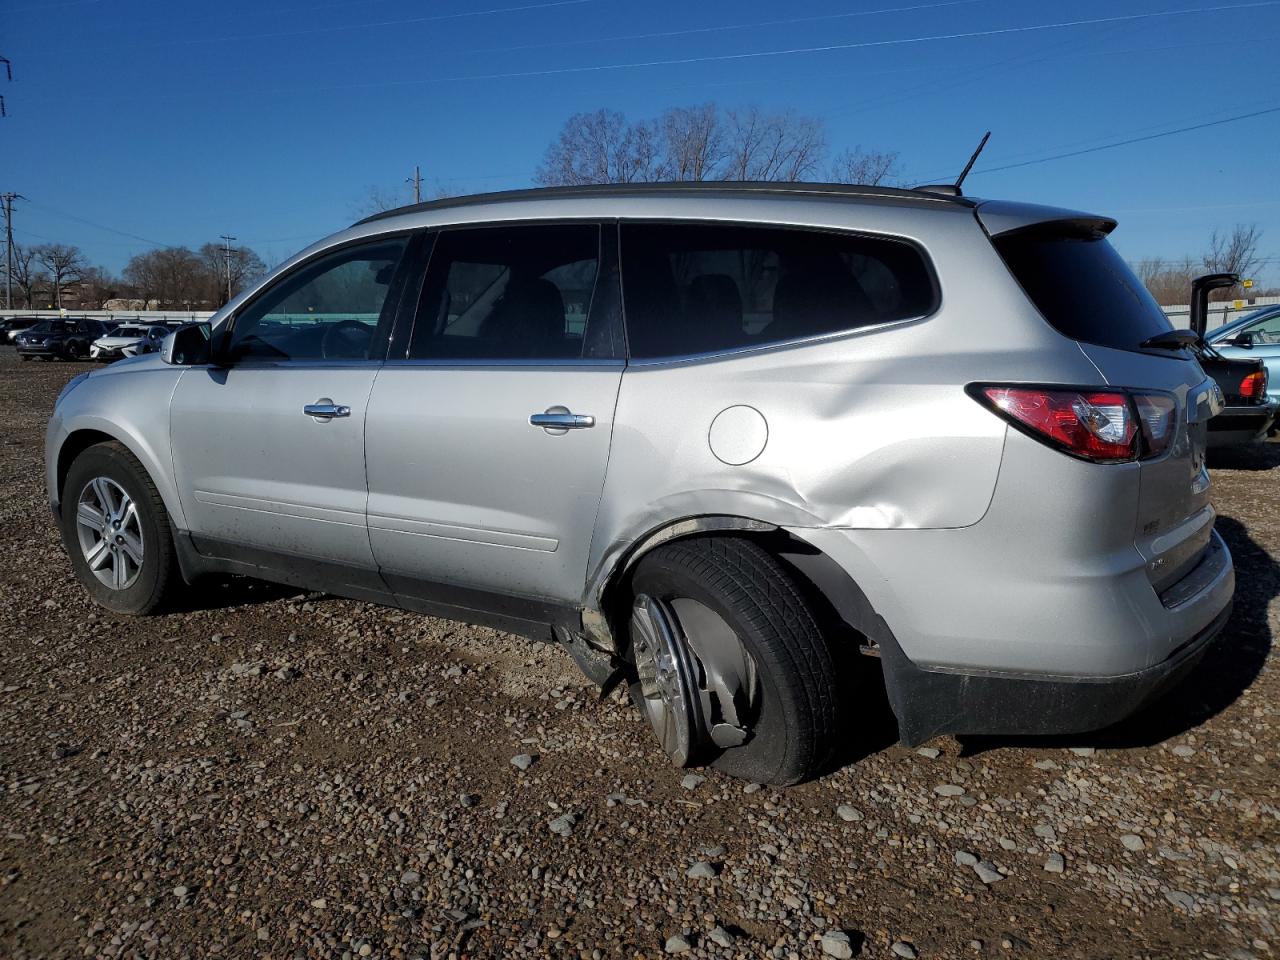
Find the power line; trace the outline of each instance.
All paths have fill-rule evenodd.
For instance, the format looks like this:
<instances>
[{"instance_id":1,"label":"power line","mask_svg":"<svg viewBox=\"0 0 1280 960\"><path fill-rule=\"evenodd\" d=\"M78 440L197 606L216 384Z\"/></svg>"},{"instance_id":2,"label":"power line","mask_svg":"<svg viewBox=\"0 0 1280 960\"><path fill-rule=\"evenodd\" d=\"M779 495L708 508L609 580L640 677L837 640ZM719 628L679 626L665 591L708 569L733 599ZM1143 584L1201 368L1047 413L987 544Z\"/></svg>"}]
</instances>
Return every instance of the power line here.
<instances>
[{"instance_id":1,"label":"power line","mask_svg":"<svg viewBox=\"0 0 1280 960\"><path fill-rule=\"evenodd\" d=\"M940 2L920 3L914 5L792 18L749 22L685 29L603 37L570 39L536 44L528 44L494 48L483 48L473 51L477 53L499 53L639 40L660 39L709 34L764 27L785 26L847 19L903 12L914 12L984 2L988 0L940 0Z\"/></svg>"},{"instance_id":2,"label":"power line","mask_svg":"<svg viewBox=\"0 0 1280 960\"><path fill-rule=\"evenodd\" d=\"M358 89L483 80L516 79L702 63L725 62L842 51L1026 33L1093 25L1134 22L1171 17L1280 6L1280 0L1255 0L1251 2L1102 17L1087 18L1049 23L940 34L802 47L782 48L752 52L565 67L537 70L448 76L398 81L378 81L328 86L326 90Z\"/></svg>"},{"instance_id":3,"label":"power line","mask_svg":"<svg viewBox=\"0 0 1280 960\"><path fill-rule=\"evenodd\" d=\"M349 31L353 30L436 22L496 15L594 3L599 0L546 0L546 2L486 9L353 24L343 24L288 31L192 38L176 42L186 44L195 44L266 39L275 39ZM145 44L142 46L168 45L173 41L162 44Z\"/></svg>"},{"instance_id":4,"label":"power line","mask_svg":"<svg viewBox=\"0 0 1280 960\"><path fill-rule=\"evenodd\" d=\"M57 209L44 204L28 200L32 206L50 213L114 234L162 248L175 245L157 241L95 222Z\"/></svg>"},{"instance_id":5,"label":"power line","mask_svg":"<svg viewBox=\"0 0 1280 960\"><path fill-rule=\"evenodd\" d=\"M1182 127L1176 129L1144 136L1130 138L1112 143L1004 165L974 170L973 174L983 174L1004 171L1056 160L1075 157L1175 135L1199 130L1280 112L1280 105L1265 109Z\"/></svg>"}]
</instances>

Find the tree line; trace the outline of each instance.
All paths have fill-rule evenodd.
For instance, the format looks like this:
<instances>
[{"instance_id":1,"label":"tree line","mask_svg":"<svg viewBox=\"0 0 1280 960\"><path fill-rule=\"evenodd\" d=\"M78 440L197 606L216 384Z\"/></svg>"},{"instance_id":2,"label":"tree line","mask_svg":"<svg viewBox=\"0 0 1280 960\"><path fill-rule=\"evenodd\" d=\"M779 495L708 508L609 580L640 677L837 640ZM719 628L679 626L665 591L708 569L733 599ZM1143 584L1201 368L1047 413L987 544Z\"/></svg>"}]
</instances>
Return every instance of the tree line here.
<instances>
[{"instance_id":1,"label":"tree line","mask_svg":"<svg viewBox=\"0 0 1280 960\"><path fill-rule=\"evenodd\" d=\"M262 258L249 247L231 247L229 261L223 246L217 242L206 243L197 250L179 246L159 249L132 256L119 276L90 262L78 246L60 243L25 245L13 242L11 285L15 307L23 309L106 309L115 301L129 301L128 309L216 309L267 271ZM230 269L230 289L228 285L228 262Z\"/></svg>"},{"instance_id":2,"label":"tree line","mask_svg":"<svg viewBox=\"0 0 1280 960\"><path fill-rule=\"evenodd\" d=\"M1209 273L1234 273L1247 280L1261 266L1272 259L1260 255L1262 231L1256 224L1238 224L1229 231L1214 230L1210 235L1207 248L1199 257L1187 255L1179 260L1143 259L1134 264L1135 271L1160 305L1184 304L1189 301L1191 283L1194 278ZM1241 284L1211 292L1211 299L1220 301L1245 297L1245 292ZM1248 291L1249 296L1272 296L1280 294L1280 289L1255 287Z\"/></svg>"},{"instance_id":3,"label":"tree line","mask_svg":"<svg viewBox=\"0 0 1280 960\"><path fill-rule=\"evenodd\" d=\"M621 112L605 109L571 115L546 150L534 180L541 185L729 180L748 181L825 181L855 184L877 185L893 183L898 174L898 153L851 147L832 153L823 120L791 110L772 112L756 107L724 108L712 102L668 109L656 118L631 121Z\"/></svg>"}]
</instances>

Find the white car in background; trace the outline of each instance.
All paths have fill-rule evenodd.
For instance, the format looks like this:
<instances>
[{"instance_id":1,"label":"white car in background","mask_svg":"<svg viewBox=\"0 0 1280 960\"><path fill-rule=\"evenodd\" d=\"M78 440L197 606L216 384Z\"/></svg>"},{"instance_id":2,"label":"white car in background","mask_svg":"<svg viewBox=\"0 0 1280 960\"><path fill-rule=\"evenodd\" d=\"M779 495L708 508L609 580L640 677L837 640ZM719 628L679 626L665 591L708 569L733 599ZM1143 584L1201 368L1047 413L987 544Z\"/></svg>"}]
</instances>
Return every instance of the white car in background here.
<instances>
[{"instance_id":1,"label":"white car in background","mask_svg":"<svg viewBox=\"0 0 1280 960\"><path fill-rule=\"evenodd\" d=\"M117 327L108 334L94 341L90 348L89 354L91 359L101 362L109 362L119 359L158 351L161 342L170 331L168 327L160 325L126 324Z\"/></svg>"}]
</instances>

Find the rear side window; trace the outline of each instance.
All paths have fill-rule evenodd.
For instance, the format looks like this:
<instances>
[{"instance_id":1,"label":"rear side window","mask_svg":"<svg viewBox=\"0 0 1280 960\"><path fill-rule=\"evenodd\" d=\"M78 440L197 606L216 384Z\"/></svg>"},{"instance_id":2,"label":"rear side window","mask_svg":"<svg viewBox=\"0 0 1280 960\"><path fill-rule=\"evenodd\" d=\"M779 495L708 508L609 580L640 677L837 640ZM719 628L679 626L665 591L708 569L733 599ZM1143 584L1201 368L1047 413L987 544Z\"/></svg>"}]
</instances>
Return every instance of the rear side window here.
<instances>
[{"instance_id":1,"label":"rear side window","mask_svg":"<svg viewBox=\"0 0 1280 960\"><path fill-rule=\"evenodd\" d=\"M1143 285L1097 228L1088 224L1053 223L994 237L996 250L1041 314L1057 331L1074 340L1118 349L1137 350L1143 341L1172 329L1172 325Z\"/></svg>"},{"instance_id":2,"label":"rear side window","mask_svg":"<svg viewBox=\"0 0 1280 960\"><path fill-rule=\"evenodd\" d=\"M447 230L440 234L433 249L409 349L410 359L566 360L582 357L599 264L600 228L594 224L536 225Z\"/></svg>"},{"instance_id":3,"label":"rear side window","mask_svg":"<svg viewBox=\"0 0 1280 960\"><path fill-rule=\"evenodd\" d=\"M692 224L627 224L622 227L621 260L629 351L635 358L659 358L727 351L846 331L881 323L923 316L934 311L938 294L920 250L905 241L807 230Z\"/></svg>"}]
</instances>

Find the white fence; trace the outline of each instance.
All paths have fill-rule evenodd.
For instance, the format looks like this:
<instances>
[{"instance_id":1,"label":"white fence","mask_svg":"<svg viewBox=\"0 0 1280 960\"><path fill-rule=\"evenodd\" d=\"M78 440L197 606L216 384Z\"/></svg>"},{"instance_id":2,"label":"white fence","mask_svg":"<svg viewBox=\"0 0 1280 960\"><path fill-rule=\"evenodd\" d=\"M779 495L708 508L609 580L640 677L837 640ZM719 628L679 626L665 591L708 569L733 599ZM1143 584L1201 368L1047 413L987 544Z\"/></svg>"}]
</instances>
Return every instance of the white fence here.
<instances>
[{"instance_id":1,"label":"white fence","mask_svg":"<svg viewBox=\"0 0 1280 960\"><path fill-rule=\"evenodd\" d=\"M1243 300L1212 302L1208 305L1207 330L1213 330L1249 313L1256 311L1265 306L1280 303L1280 297L1257 297L1247 301ZM1174 305L1161 307L1175 328L1187 328L1190 324L1190 305Z\"/></svg>"},{"instance_id":2,"label":"white fence","mask_svg":"<svg viewBox=\"0 0 1280 960\"><path fill-rule=\"evenodd\" d=\"M0 319L20 317L58 318L63 316L76 317L87 317L117 322L134 321L142 323L169 324L198 321L208 319L212 315L212 311L193 311L85 310L12 310L0 309Z\"/></svg>"}]
</instances>

